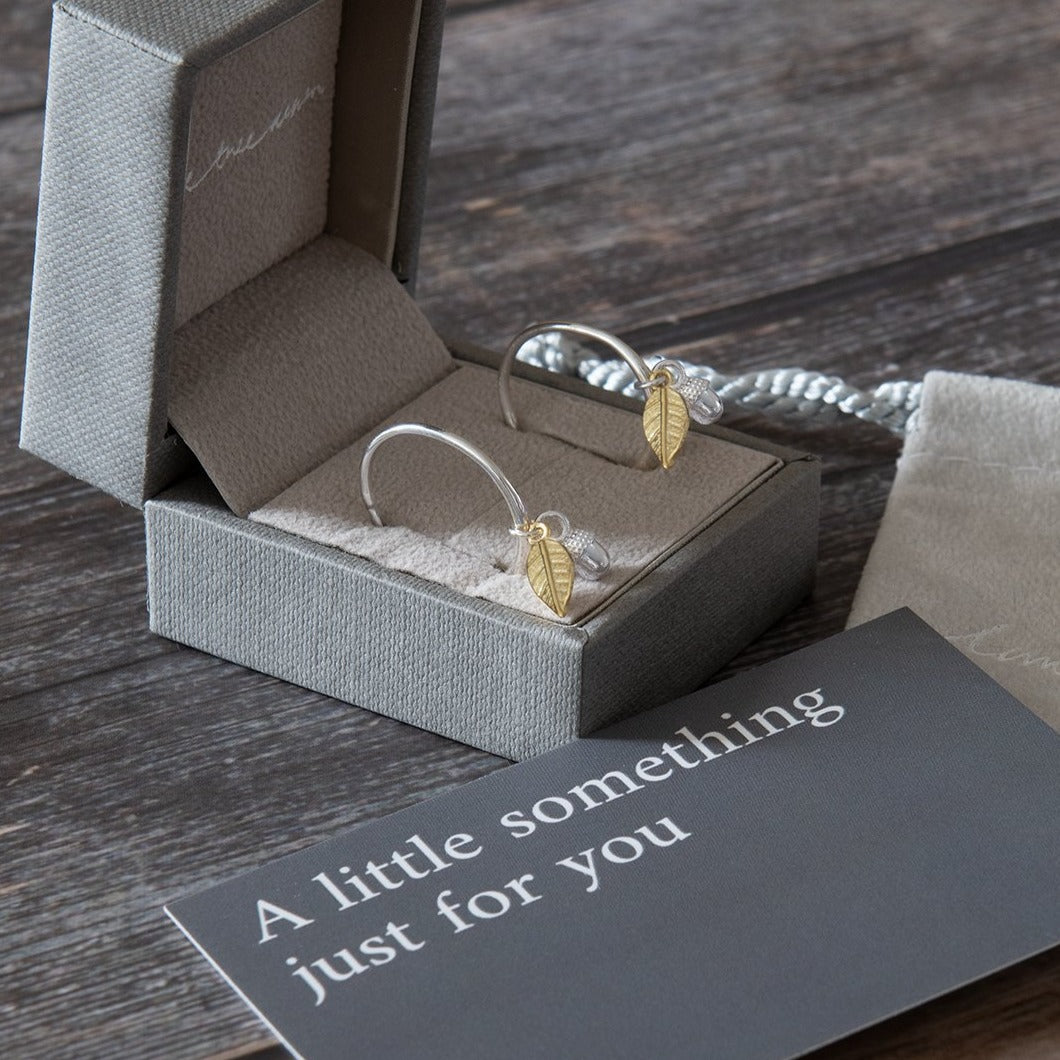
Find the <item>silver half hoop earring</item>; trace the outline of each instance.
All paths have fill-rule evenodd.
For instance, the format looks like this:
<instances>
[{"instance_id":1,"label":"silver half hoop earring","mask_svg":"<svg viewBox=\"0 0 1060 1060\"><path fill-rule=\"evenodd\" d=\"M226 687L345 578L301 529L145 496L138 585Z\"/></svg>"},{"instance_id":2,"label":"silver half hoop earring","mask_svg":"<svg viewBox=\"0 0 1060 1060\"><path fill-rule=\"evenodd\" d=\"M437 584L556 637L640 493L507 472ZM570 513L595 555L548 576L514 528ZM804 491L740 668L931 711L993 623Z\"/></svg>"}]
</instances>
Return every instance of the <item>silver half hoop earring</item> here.
<instances>
[{"instance_id":1,"label":"silver half hoop earring","mask_svg":"<svg viewBox=\"0 0 1060 1060\"><path fill-rule=\"evenodd\" d=\"M663 358L651 366L631 347L616 336L591 326L568 322L553 321L533 324L516 335L507 346L499 371L499 396L503 416L508 426L518 430L518 422L511 396L511 373L517 353L527 341L542 333L557 332L600 343L613 351L630 367L636 378L635 386L647 393L643 421L645 437L663 468L670 469L685 440L692 420L705 425L715 422L723 413L723 403L708 381L689 377L679 362Z\"/></svg>"},{"instance_id":2,"label":"silver half hoop earring","mask_svg":"<svg viewBox=\"0 0 1060 1060\"><path fill-rule=\"evenodd\" d=\"M422 424L404 422L382 430L372 438L363 455L360 468L360 482L362 499L375 526L385 526L371 494L370 479L372 460L377 450L390 439L404 435L428 438L452 447L478 465L498 488L508 507L513 522L509 532L518 539L516 563L523 557L525 541L525 572L531 589L553 611L561 617L565 616L573 588L575 567L590 580L600 579L610 568L610 558L606 550L591 532L573 527L568 518L560 512L546 511L532 519L519 493L497 464L479 448L459 435Z\"/></svg>"}]
</instances>

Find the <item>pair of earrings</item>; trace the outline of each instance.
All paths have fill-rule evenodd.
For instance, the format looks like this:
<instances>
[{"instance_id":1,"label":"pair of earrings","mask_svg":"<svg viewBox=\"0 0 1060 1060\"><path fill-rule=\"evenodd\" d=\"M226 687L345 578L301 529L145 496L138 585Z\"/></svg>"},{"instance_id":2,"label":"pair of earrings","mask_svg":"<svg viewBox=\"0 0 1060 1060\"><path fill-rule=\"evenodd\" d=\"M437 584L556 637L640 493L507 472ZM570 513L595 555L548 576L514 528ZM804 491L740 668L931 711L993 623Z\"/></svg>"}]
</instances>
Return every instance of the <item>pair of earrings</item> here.
<instances>
[{"instance_id":1,"label":"pair of earrings","mask_svg":"<svg viewBox=\"0 0 1060 1060\"><path fill-rule=\"evenodd\" d=\"M376 526L384 525L373 498L370 483L371 462L378 449L393 437L412 435L447 444L477 464L497 487L509 508L512 524L508 531L519 541L517 563L525 556L525 573L531 589L557 616L565 617L573 590L576 570L593 581L607 574L611 563L608 552L592 532L574 527L564 513L546 510L533 519L517 490L501 469L485 452L459 435L423 424L401 423L382 430L372 438L363 455L360 470L362 500ZM710 424L722 414L721 401L708 383L688 378L677 362L662 360L650 368L627 344L609 334L584 325L546 322L523 330L508 346L500 371L500 399L505 421L515 429L519 428L510 395L510 374L516 353L531 337L544 332L558 331L601 342L615 350L632 368L647 396L644 418L644 434L664 469L670 467L684 442L691 419Z\"/></svg>"}]
</instances>

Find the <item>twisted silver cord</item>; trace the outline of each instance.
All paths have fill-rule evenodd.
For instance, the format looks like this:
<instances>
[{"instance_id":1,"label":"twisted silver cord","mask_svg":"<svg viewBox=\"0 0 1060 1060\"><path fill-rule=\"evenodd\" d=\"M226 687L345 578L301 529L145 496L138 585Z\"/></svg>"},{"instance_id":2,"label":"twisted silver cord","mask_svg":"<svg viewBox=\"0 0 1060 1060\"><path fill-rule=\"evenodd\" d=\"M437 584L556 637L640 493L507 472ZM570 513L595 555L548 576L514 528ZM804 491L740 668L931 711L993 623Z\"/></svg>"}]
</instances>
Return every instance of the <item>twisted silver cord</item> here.
<instances>
[{"instance_id":1,"label":"twisted silver cord","mask_svg":"<svg viewBox=\"0 0 1060 1060\"><path fill-rule=\"evenodd\" d=\"M907 381L883 382L871 391L861 390L845 383L841 378L798 368L769 369L738 375L727 375L710 367L681 361L689 377L707 380L726 404L819 424L835 423L844 416L851 416L883 427L898 435L904 435L910 428L920 403L922 383ZM579 377L592 385L633 397L643 398L643 392L635 387L636 380L629 366L620 359L603 359L581 344L560 333L545 333L527 341L517 354L518 360L560 374Z\"/></svg>"}]
</instances>

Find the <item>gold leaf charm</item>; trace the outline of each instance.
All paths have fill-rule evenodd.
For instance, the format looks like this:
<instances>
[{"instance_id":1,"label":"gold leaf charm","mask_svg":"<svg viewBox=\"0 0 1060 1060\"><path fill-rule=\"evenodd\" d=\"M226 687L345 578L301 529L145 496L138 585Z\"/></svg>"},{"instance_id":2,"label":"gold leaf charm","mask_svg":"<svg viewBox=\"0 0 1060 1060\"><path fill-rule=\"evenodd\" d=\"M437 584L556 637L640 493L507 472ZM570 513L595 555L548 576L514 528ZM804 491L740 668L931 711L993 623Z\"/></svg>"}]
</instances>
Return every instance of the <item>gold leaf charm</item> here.
<instances>
[{"instance_id":1,"label":"gold leaf charm","mask_svg":"<svg viewBox=\"0 0 1060 1060\"><path fill-rule=\"evenodd\" d=\"M688 409L684 400L667 382L652 389L647 398L643 416L643 425L646 438L665 470L670 468L688 433L690 424Z\"/></svg>"},{"instance_id":2,"label":"gold leaf charm","mask_svg":"<svg viewBox=\"0 0 1060 1060\"><path fill-rule=\"evenodd\" d=\"M574 561L565 547L550 536L547 528L537 522L531 529L526 571L529 584L536 595L561 618L565 615L572 591L574 579Z\"/></svg>"}]
</instances>

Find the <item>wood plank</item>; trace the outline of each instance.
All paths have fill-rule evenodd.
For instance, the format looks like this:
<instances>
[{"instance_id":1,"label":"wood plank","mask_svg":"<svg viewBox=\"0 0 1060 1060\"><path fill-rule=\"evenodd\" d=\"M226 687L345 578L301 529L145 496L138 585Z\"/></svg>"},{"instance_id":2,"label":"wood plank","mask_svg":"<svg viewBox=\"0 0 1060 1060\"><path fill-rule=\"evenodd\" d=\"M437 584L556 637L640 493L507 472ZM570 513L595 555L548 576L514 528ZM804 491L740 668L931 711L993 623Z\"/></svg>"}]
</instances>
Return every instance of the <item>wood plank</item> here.
<instances>
[{"instance_id":1,"label":"wood plank","mask_svg":"<svg viewBox=\"0 0 1060 1060\"><path fill-rule=\"evenodd\" d=\"M496 768L499 759L185 649L164 657L35 694L40 703L0 729L0 776L7 777L0 820L8 851L0 866L0 895L7 924L20 926L8 943L9 958L20 968L34 968L32 983L6 985L15 994L6 1023L22 1055L141 1055L192 1056L240 1046L262 1037L243 1007L199 960L160 912L166 900L277 854L289 852ZM62 1005L58 999L75 996L77 1005Z\"/></svg>"},{"instance_id":2,"label":"wood plank","mask_svg":"<svg viewBox=\"0 0 1060 1060\"><path fill-rule=\"evenodd\" d=\"M530 320L578 316L614 330L673 320L1056 216L1060 192L1060 20L1055 2L1008 5L1003 14L991 1L859 0L844 4L659 0L651 5L588 0L576 6L528 3L455 20L448 28L443 58L419 296L440 330L496 346Z\"/></svg>"},{"instance_id":3,"label":"wood plank","mask_svg":"<svg viewBox=\"0 0 1060 1060\"><path fill-rule=\"evenodd\" d=\"M0 116L38 108L44 103L46 81L48 36L51 20L51 4L45 0L7 0L0 8Z\"/></svg>"},{"instance_id":4,"label":"wood plank","mask_svg":"<svg viewBox=\"0 0 1060 1060\"><path fill-rule=\"evenodd\" d=\"M28 309L39 178L43 124L43 113L37 109L23 113L0 115L0 258L0 274L3 278L3 286L0 290L0 326L20 322ZM6 393L6 373L22 361L22 349L8 346L9 337L5 334L0 341L3 352L0 387Z\"/></svg>"}]
</instances>

